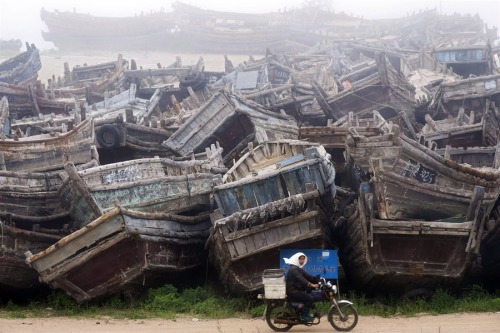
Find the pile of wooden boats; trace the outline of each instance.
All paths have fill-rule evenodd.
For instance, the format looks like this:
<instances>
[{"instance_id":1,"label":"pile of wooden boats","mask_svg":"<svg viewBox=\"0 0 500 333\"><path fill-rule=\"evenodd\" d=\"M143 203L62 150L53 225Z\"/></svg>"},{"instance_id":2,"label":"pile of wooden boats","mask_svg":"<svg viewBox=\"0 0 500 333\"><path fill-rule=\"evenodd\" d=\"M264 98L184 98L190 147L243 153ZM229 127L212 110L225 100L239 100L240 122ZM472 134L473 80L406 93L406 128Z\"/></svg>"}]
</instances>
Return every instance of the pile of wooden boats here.
<instances>
[{"instance_id":1,"label":"pile of wooden boats","mask_svg":"<svg viewBox=\"0 0 500 333\"><path fill-rule=\"evenodd\" d=\"M279 266L279 249L337 248L345 275L356 287L368 289L384 287L403 292L415 288L443 286L454 287L466 281L471 270L480 269L486 281L500 277L500 208L499 79L486 44L481 47L481 60L459 59L458 53L470 48L470 36L482 37L475 19L461 21L468 34L453 34L449 22L432 10L407 18L403 36L370 39L370 28L392 32L398 21L358 24L362 39L332 39L324 29L320 42L310 47L295 43L294 51L278 52L268 40L260 58L252 57L237 66L224 56L226 72L205 72L203 57L196 64L184 66L179 58L169 65L146 70L119 54L116 61L89 66L64 67L64 74L43 85L37 78L39 56L35 47L0 66L0 144L0 290L29 289L39 281L61 289L80 302L120 292L130 293L166 282L175 283L187 279L209 262L221 283L237 294L262 289L262 271ZM432 31L444 31L454 46L446 48L442 34L436 50L424 48ZM193 13L190 6L176 5L186 22L206 12ZM289 28L297 32L297 38L322 35L296 24ZM426 36L415 32L423 23L431 30ZM263 22L239 15L257 28ZM130 25L153 16L137 17ZM210 20L216 20L218 12L210 12ZM69 18L65 13L57 13L58 19ZM218 28L204 33L214 36ZM328 19L318 11L318 20Z\"/></svg>"},{"instance_id":2,"label":"pile of wooden boats","mask_svg":"<svg viewBox=\"0 0 500 333\"><path fill-rule=\"evenodd\" d=\"M124 291L142 286L150 287L159 281L163 283L180 279L178 273L186 272L203 264L205 256L203 249L211 226L209 210L211 189L216 178L220 161L220 148L211 150L205 160L177 161L162 159L140 159L90 168L79 172L71 162L65 166L68 176L58 192L62 203L78 226L77 231L69 235L42 252L29 257L28 261L40 273L42 281L64 290L79 302L119 291Z\"/></svg>"},{"instance_id":3,"label":"pile of wooden boats","mask_svg":"<svg viewBox=\"0 0 500 333\"><path fill-rule=\"evenodd\" d=\"M461 281L479 250L485 221L489 216L499 196L499 181L500 174L496 168L476 168L446 159L422 144L408 138L395 127L392 131L381 136L368 138L351 134L347 138L347 168L351 174L352 184L359 184L358 202L351 215L337 221L336 226L340 241L345 244L345 239L351 239L348 245L339 247L346 271L363 284L374 286L381 283L405 288L430 286Z\"/></svg>"},{"instance_id":4,"label":"pile of wooden boats","mask_svg":"<svg viewBox=\"0 0 500 333\"><path fill-rule=\"evenodd\" d=\"M214 187L214 199L218 207L211 216L213 226L208 243L210 258L218 270L220 279L234 291L252 291L262 287L262 271L279 261L279 249L283 247L292 248L322 248L329 245L327 216L332 213L335 194L335 172L328 155L322 146L302 141L281 140L265 142L254 148L250 146L247 151L224 176L221 183Z\"/></svg>"}]
</instances>

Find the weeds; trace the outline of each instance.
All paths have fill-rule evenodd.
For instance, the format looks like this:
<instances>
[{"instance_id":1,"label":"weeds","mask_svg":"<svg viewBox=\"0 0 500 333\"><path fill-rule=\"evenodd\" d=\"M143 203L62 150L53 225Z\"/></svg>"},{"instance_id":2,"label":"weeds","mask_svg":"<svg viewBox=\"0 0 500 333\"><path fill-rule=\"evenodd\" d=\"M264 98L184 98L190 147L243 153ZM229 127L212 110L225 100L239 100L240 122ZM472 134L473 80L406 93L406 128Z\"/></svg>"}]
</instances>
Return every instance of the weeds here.
<instances>
[{"instance_id":1,"label":"weeds","mask_svg":"<svg viewBox=\"0 0 500 333\"><path fill-rule=\"evenodd\" d=\"M160 288L150 289L143 298L132 303L120 295L116 295L106 299L79 304L66 294L60 291L54 291L47 297L43 299L32 300L28 305L19 305L10 300L0 309L0 317L18 318L64 316L97 317L108 316L114 318L144 319L154 317L159 318L172 319L178 316L190 316L211 319L220 319L234 317L250 317L257 318L262 317L265 307L264 303L251 296L243 297L231 297L226 293L218 293L212 288L195 288L180 290L171 285L166 285ZM438 288L434 293L409 299L402 299L395 296L387 295L382 300L372 299L363 294L351 292L343 297L353 302L360 315L372 315L386 317L398 315L407 316L415 316L423 313L430 314L440 314L462 312L495 312L500 311L500 291L489 293L476 284L459 295ZM316 309L324 314L328 313L329 303L316 303Z\"/></svg>"}]
</instances>

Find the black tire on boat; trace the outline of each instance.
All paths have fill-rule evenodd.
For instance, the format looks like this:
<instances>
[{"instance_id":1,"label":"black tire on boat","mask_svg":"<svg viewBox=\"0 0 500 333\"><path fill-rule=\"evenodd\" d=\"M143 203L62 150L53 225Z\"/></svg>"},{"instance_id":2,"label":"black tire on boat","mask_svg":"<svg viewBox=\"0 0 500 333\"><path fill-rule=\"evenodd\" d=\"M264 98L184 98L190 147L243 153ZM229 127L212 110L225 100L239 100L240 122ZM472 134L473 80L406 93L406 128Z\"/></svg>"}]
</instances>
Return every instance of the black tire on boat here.
<instances>
[{"instance_id":1,"label":"black tire on boat","mask_svg":"<svg viewBox=\"0 0 500 333\"><path fill-rule=\"evenodd\" d=\"M103 124L98 130L96 134L96 139L99 145L103 148L107 149L111 149L119 146L121 141L121 135L119 130L117 127L110 124Z\"/></svg>"},{"instance_id":2,"label":"black tire on boat","mask_svg":"<svg viewBox=\"0 0 500 333\"><path fill-rule=\"evenodd\" d=\"M193 73L185 76L181 78L180 79L179 86L181 89L186 91L189 86L194 90L192 91L197 91L202 89L205 87L206 83L205 78L202 72L195 72Z\"/></svg>"}]
</instances>

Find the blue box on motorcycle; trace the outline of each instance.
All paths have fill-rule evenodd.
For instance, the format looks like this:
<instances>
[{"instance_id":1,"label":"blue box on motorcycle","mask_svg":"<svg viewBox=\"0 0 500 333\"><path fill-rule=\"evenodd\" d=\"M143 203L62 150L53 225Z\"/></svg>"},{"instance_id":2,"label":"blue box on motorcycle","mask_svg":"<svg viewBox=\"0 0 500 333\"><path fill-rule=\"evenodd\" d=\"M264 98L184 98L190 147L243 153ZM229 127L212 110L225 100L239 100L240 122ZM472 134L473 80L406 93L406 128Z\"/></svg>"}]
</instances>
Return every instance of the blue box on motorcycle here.
<instances>
[{"instance_id":1,"label":"blue box on motorcycle","mask_svg":"<svg viewBox=\"0 0 500 333\"><path fill-rule=\"evenodd\" d=\"M307 257L307 262L303 269L311 275L318 275L318 274L327 279L338 279L338 257L337 250L311 249L280 249L280 268L284 269L286 274L290 265L285 263L284 258L291 258L295 253L300 252L304 253Z\"/></svg>"}]
</instances>

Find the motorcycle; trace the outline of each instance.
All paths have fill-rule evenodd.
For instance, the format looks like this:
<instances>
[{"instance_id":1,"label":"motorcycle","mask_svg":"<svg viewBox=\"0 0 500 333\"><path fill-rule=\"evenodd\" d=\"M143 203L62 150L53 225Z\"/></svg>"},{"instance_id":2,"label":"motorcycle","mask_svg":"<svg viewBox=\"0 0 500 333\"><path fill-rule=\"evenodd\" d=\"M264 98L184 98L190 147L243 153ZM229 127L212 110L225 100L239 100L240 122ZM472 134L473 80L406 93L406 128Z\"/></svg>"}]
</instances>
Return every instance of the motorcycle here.
<instances>
[{"instance_id":1,"label":"motorcycle","mask_svg":"<svg viewBox=\"0 0 500 333\"><path fill-rule=\"evenodd\" d=\"M316 302L332 302L327 314L327 319L333 328L339 331L350 331L357 325L358 319L358 314L351 301L343 300L337 300L337 286L321 277L318 289L311 291ZM322 315L319 311L314 312L313 321L309 322L302 319L301 314L303 303L297 302L292 302L286 299L267 299L260 295L258 295L266 301L265 318L267 323L270 328L277 332L286 332L296 325L303 325L308 326L319 325Z\"/></svg>"}]
</instances>

